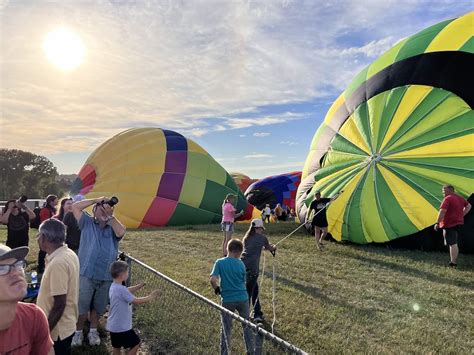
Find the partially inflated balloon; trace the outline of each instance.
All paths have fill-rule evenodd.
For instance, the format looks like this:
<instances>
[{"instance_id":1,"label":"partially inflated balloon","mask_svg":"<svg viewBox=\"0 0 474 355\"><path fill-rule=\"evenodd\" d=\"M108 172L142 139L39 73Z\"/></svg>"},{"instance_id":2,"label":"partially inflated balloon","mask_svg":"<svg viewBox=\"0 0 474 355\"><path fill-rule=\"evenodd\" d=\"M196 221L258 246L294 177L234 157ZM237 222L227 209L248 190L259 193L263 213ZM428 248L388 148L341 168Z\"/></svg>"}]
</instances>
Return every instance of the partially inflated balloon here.
<instances>
[{"instance_id":1,"label":"partially inflated balloon","mask_svg":"<svg viewBox=\"0 0 474 355\"><path fill-rule=\"evenodd\" d=\"M301 172L293 172L289 173L267 177L256 182L249 186L245 193L248 202L260 210L265 207L266 204L270 204L270 208L274 208L278 203L291 209L295 209L295 201L297 189L301 180Z\"/></svg>"},{"instance_id":2,"label":"partially inflated balloon","mask_svg":"<svg viewBox=\"0 0 474 355\"><path fill-rule=\"evenodd\" d=\"M84 195L88 198L104 196L117 196L120 201L116 208L116 216L129 228L143 228L156 226L219 223L221 219L221 209L223 200L229 192L238 196L237 211L243 209L247 211L245 219L251 216L253 207L249 205L231 177L201 146L177 133L172 131L155 128L140 128L125 131L111 138L94 151L85 163L73 185L72 192Z\"/></svg>"},{"instance_id":3,"label":"partially inflated balloon","mask_svg":"<svg viewBox=\"0 0 474 355\"><path fill-rule=\"evenodd\" d=\"M344 189L343 194L327 208L329 230L337 240L349 240L357 243L384 242L415 233L435 223L442 196L442 184L452 184L460 194L466 197L473 191L474 183L474 96L472 71L474 67L474 12L462 17L437 24L403 40L356 76L350 85L333 104L315 135L304 169L302 182L298 191L297 209L300 219L304 220L315 191L321 190L323 197L329 197Z\"/></svg>"},{"instance_id":4,"label":"partially inflated balloon","mask_svg":"<svg viewBox=\"0 0 474 355\"><path fill-rule=\"evenodd\" d=\"M256 179L252 179L248 176L244 174L236 172L232 172L230 173L236 184L239 188L242 193L246 193L245 192L250 185L256 181L258 180Z\"/></svg>"}]
</instances>

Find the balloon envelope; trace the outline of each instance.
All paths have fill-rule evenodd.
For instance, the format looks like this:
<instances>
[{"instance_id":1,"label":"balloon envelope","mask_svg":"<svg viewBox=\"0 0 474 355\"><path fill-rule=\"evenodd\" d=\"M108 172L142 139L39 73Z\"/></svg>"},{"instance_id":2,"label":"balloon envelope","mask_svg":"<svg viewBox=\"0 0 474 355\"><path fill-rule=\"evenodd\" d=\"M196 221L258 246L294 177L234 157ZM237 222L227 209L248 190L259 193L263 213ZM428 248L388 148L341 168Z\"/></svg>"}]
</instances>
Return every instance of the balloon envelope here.
<instances>
[{"instance_id":1,"label":"balloon envelope","mask_svg":"<svg viewBox=\"0 0 474 355\"><path fill-rule=\"evenodd\" d=\"M108 140L95 150L87 160L73 185L72 192L81 194L88 198L104 196L117 196L121 202L115 207L117 217L129 228L141 228L172 225L220 223L222 202L229 192L237 195L237 210L247 210L247 218L250 218L253 207L249 205L231 177L205 150L193 141L176 132L154 128L138 128L125 131Z\"/></svg>"},{"instance_id":2,"label":"balloon envelope","mask_svg":"<svg viewBox=\"0 0 474 355\"><path fill-rule=\"evenodd\" d=\"M474 187L474 114L472 108L474 101L472 70L474 66L474 49L473 34L474 12L457 19L442 22L403 40L356 76L352 82L333 104L315 135L305 165L297 199L297 211L300 219L304 220L316 190L321 190L323 197L330 197L344 189L343 194L327 208L329 231L337 240L347 240L359 243L384 242L415 233L435 223L442 196L441 190L444 184L453 184L460 195L469 196Z\"/></svg>"},{"instance_id":3,"label":"balloon envelope","mask_svg":"<svg viewBox=\"0 0 474 355\"><path fill-rule=\"evenodd\" d=\"M260 210L265 207L266 204L270 204L270 208L274 208L278 203L283 206L286 206L291 209L295 209L295 201L297 189L301 180L301 172L293 172L284 174L267 177L257 181L250 185L246 191L245 196L248 202Z\"/></svg>"}]
</instances>

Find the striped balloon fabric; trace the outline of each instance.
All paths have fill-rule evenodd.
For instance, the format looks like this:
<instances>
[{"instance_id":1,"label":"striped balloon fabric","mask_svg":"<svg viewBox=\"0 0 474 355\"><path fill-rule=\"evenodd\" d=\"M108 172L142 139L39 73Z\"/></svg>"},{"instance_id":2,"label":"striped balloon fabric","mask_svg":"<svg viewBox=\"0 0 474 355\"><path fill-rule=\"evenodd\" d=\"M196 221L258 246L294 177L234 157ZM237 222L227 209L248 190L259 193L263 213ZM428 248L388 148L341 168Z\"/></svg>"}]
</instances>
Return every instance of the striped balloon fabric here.
<instances>
[{"instance_id":1,"label":"striped balloon fabric","mask_svg":"<svg viewBox=\"0 0 474 355\"><path fill-rule=\"evenodd\" d=\"M313 139L311 149L304 168L302 182L298 191L297 206L300 219L304 219L316 190L321 190L323 197L330 197L343 189L342 195L329 206L327 213L330 233L338 240L349 240L357 243L384 242L415 233L435 223L442 197L442 185L452 184L458 193L466 197L474 191L474 114L472 109L474 102L473 78L474 58L474 12L462 17L440 23L400 42L359 74L333 104Z\"/></svg>"},{"instance_id":2,"label":"striped balloon fabric","mask_svg":"<svg viewBox=\"0 0 474 355\"><path fill-rule=\"evenodd\" d=\"M87 160L73 186L72 192L82 194L89 198L104 196L117 196L121 202L116 206L116 215L129 228L142 228L175 225L221 223L222 202L228 193L238 195L237 210L253 208L247 202L232 178L221 165L217 162L198 144L176 132L154 128L139 128L125 131L111 138L95 150Z\"/></svg>"}]
</instances>

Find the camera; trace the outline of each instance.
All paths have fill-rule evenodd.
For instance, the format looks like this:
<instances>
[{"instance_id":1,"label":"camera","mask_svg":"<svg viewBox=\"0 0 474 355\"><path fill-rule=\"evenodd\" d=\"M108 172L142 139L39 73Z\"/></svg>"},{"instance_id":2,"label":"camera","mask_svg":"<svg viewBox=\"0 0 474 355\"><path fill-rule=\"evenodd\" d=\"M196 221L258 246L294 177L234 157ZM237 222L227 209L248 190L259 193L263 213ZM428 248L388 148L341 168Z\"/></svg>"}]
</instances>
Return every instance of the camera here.
<instances>
[{"instance_id":1,"label":"camera","mask_svg":"<svg viewBox=\"0 0 474 355\"><path fill-rule=\"evenodd\" d=\"M21 203L25 203L28 199L29 198L25 195L22 195L17 201Z\"/></svg>"},{"instance_id":2,"label":"camera","mask_svg":"<svg viewBox=\"0 0 474 355\"><path fill-rule=\"evenodd\" d=\"M104 205L106 204L110 206L111 207L112 207L117 204L118 204L119 200L117 197L114 196L109 199L111 200L106 201L102 201L97 204L100 205Z\"/></svg>"}]
</instances>

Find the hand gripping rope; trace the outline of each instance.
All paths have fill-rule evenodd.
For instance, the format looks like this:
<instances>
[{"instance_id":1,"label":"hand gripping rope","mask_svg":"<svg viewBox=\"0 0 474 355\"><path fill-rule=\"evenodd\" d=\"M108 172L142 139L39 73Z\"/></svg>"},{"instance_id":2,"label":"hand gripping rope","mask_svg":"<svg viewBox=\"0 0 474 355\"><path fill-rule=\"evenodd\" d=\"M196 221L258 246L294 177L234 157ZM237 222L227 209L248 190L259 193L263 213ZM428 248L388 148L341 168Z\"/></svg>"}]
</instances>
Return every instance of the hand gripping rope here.
<instances>
[{"instance_id":1,"label":"hand gripping rope","mask_svg":"<svg viewBox=\"0 0 474 355\"><path fill-rule=\"evenodd\" d=\"M274 334L274 327L276 323L276 252L272 252L273 258L274 256L272 275L272 304L273 318L271 328L272 334ZM301 224L286 236L280 240L274 245L276 246L297 232L301 227L305 226L309 222L307 220ZM343 189L340 192L336 194L334 199L329 202L320 210L313 216L313 218L324 210L336 199L343 193ZM260 289L264 290L262 286L263 284L263 278L265 270L265 252L264 254L262 269L262 274L260 284ZM256 303L259 298L260 292L255 302Z\"/></svg>"}]
</instances>

